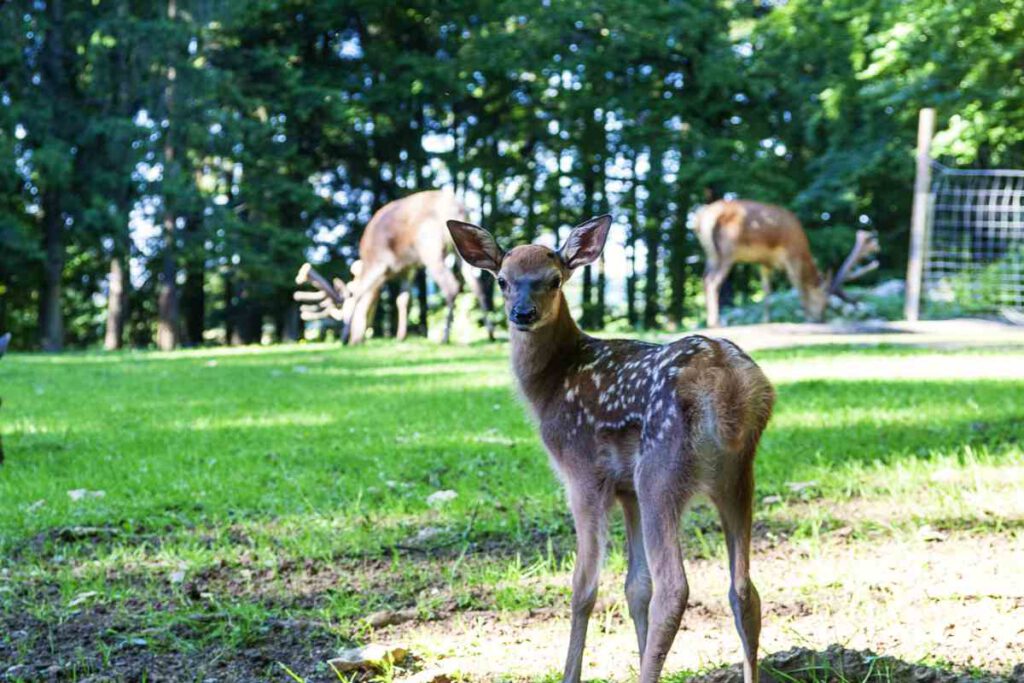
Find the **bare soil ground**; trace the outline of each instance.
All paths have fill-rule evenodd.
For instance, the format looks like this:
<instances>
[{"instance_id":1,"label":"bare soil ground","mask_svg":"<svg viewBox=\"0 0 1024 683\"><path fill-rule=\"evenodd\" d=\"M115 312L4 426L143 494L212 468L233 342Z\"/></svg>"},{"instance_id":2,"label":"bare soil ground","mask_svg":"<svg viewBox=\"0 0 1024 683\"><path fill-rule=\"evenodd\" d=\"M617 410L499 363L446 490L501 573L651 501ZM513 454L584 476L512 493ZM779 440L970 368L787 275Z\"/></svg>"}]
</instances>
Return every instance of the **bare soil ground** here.
<instances>
[{"instance_id":1,"label":"bare soil ground","mask_svg":"<svg viewBox=\"0 0 1024 683\"><path fill-rule=\"evenodd\" d=\"M955 671L1009 677L1024 658L1024 542L1019 533L949 536L923 534L913 539L866 543L847 543L841 529L815 548L760 538L754 556L754 577L762 597L764 617L761 647L763 653L787 652L795 645L806 649L795 658L803 661L837 643L847 650L871 650L903 662L907 681L915 676L910 665L925 662ZM528 614L458 613L439 621L398 626L388 636L402 641L438 664L477 680L532 679L553 673L560 665L568 629L567 607ZM680 633L666 664L666 671L695 671L739 661L739 646L726 599L728 576L721 560L698 560L687 563L692 598ZM620 586L621 576L608 577L602 586L604 596L592 623L584 671L587 679L628 680L636 675L637 649Z\"/></svg>"}]
</instances>

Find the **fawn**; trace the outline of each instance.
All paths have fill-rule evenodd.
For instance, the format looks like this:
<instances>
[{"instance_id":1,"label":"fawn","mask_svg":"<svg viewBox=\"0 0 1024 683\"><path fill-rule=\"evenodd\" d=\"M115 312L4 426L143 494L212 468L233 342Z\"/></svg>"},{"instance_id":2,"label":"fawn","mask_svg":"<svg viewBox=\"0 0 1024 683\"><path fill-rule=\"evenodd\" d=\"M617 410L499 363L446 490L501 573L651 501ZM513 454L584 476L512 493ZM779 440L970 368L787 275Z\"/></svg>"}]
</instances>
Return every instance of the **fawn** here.
<instances>
[{"instance_id":1,"label":"fawn","mask_svg":"<svg viewBox=\"0 0 1024 683\"><path fill-rule=\"evenodd\" d=\"M524 399L532 411L553 466L565 486L577 536L577 556L572 580L571 629L563 681L579 683L588 620L595 604L609 511L616 497L625 512L628 563L625 590L639 645L641 683L657 682L687 604L688 590L679 537L680 518L687 502L698 492L707 495L718 508L726 538L731 574L730 602L744 651L744 683L757 681L757 652L760 627L760 600L748 574L754 485L753 464L757 444L771 414L775 392L758 366L732 342L693 335L665 345L629 340L601 340L582 333L571 316L561 287L575 270L596 260L604 248L612 217L604 215L577 225L558 252L539 245L521 245L504 253L487 230L455 219L447 223L457 249L465 262L496 274L509 322L512 369Z\"/></svg>"}]
</instances>

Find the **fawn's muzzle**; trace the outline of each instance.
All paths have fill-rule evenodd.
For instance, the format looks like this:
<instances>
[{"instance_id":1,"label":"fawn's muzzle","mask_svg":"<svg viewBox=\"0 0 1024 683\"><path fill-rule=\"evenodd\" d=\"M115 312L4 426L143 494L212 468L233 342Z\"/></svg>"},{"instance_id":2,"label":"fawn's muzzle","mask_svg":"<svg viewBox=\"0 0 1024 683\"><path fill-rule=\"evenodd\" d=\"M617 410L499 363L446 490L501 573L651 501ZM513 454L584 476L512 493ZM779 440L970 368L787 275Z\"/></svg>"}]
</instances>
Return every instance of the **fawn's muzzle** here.
<instances>
[{"instance_id":1,"label":"fawn's muzzle","mask_svg":"<svg viewBox=\"0 0 1024 683\"><path fill-rule=\"evenodd\" d=\"M535 306L514 306L509 313L509 318L512 323L519 326L529 326L538 320L538 313Z\"/></svg>"}]
</instances>

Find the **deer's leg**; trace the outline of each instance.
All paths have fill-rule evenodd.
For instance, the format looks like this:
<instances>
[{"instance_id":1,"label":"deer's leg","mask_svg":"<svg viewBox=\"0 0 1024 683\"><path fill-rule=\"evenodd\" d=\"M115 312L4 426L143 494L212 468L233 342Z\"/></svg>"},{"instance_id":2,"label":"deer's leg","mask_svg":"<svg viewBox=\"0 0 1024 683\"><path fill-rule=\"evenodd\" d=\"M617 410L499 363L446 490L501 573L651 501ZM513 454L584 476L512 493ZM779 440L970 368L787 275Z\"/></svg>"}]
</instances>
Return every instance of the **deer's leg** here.
<instances>
[{"instance_id":1,"label":"deer's leg","mask_svg":"<svg viewBox=\"0 0 1024 683\"><path fill-rule=\"evenodd\" d=\"M387 279L387 270L382 266L363 274L365 283L357 295L357 300L354 305L351 320L348 326L348 343L354 345L362 343L372 322L373 315L383 286Z\"/></svg>"},{"instance_id":2,"label":"deer's leg","mask_svg":"<svg viewBox=\"0 0 1024 683\"><path fill-rule=\"evenodd\" d=\"M475 269L462 260L461 271L464 279L469 285L480 306L484 319L485 327L490 341L494 341L494 323L491 309L481 279L476 275Z\"/></svg>"},{"instance_id":3,"label":"deer's leg","mask_svg":"<svg viewBox=\"0 0 1024 683\"><path fill-rule=\"evenodd\" d=\"M619 499L624 511L627 548L628 567L625 583L625 592L630 615L633 620L638 641L639 654L642 662L646 644L648 628L648 612L653 588L644 545L640 508L636 496L632 494L622 494Z\"/></svg>"},{"instance_id":4,"label":"deer's leg","mask_svg":"<svg viewBox=\"0 0 1024 683\"><path fill-rule=\"evenodd\" d=\"M643 456L636 476L637 492L640 505L643 536L647 559L653 581L653 591L650 603L647 639L640 672L640 683L656 683L679 627L688 599L689 589L684 569L679 534L680 515L688 496L681 477L671 466L666 466L659 453L672 451L658 447L658 452L649 449Z\"/></svg>"},{"instance_id":5,"label":"deer's leg","mask_svg":"<svg viewBox=\"0 0 1024 683\"><path fill-rule=\"evenodd\" d=\"M720 513L727 546L730 568L731 584L729 592L729 599L744 653L744 683L756 683L758 679L757 657L761 619L761 612L759 594L750 579L749 571L753 492L753 465L750 461L737 476L737 480L729 485L715 501Z\"/></svg>"},{"instance_id":6,"label":"deer's leg","mask_svg":"<svg viewBox=\"0 0 1024 683\"><path fill-rule=\"evenodd\" d=\"M721 286L731 270L732 262L724 260L709 262L703 279L704 284L707 313L707 327L716 327L720 325L719 306L719 295Z\"/></svg>"},{"instance_id":7,"label":"deer's leg","mask_svg":"<svg viewBox=\"0 0 1024 683\"><path fill-rule=\"evenodd\" d=\"M409 306L411 298L411 283L409 279L403 278L401 282L401 288L400 292L396 298L396 306L398 315L396 337L398 341L402 341L406 339L407 335L409 310Z\"/></svg>"},{"instance_id":8,"label":"deer's leg","mask_svg":"<svg viewBox=\"0 0 1024 683\"><path fill-rule=\"evenodd\" d=\"M364 341L371 324L373 315L381 290L380 286L376 286L363 293L356 304L349 329L348 344L357 345Z\"/></svg>"},{"instance_id":9,"label":"deer's leg","mask_svg":"<svg viewBox=\"0 0 1024 683\"><path fill-rule=\"evenodd\" d=\"M446 321L442 339L442 343L447 344L450 339L450 333L454 318L455 301L460 288L458 281L453 273L442 265L441 266L430 268L428 272L444 295L447 309Z\"/></svg>"},{"instance_id":10,"label":"deer's leg","mask_svg":"<svg viewBox=\"0 0 1024 683\"><path fill-rule=\"evenodd\" d=\"M760 268L761 282L764 297L763 310L763 323L770 323L770 308L769 299L772 292L771 285L771 278L772 272L770 268L762 265Z\"/></svg>"},{"instance_id":11,"label":"deer's leg","mask_svg":"<svg viewBox=\"0 0 1024 683\"><path fill-rule=\"evenodd\" d=\"M569 496L577 538L577 552L572 581L571 616L570 637L563 678L563 683L579 683L582 671L582 661L588 625L597 597L600 569L607 529L607 515L610 497L597 483L570 485Z\"/></svg>"}]
</instances>

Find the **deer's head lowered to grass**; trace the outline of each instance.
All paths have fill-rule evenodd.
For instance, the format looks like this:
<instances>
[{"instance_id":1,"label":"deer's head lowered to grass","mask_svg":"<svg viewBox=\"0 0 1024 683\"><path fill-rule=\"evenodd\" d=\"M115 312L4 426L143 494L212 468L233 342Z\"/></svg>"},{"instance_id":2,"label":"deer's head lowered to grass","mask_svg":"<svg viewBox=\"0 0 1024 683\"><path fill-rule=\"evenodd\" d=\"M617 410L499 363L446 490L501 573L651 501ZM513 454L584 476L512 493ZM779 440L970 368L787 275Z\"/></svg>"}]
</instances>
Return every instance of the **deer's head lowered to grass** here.
<instances>
[{"instance_id":1,"label":"deer's head lowered to grass","mask_svg":"<svg viewBox=\"0 0 1024 683\"><path fill-rule=\"evenodd\" d=\"M719 289L735 263L754 263L760 265L765 298L764 319L768 322L769 314L767 297L771 288L771 271L782 268L798 293L807 319L816 322L823 320L831 295L850 301L842 286L878 268L878 261L874 260L862 266L858 264L879 252L878 242L872 233L862 230L857 232L854 247L834 276L822 276L811 254L806 234L796 216L782 207L745 200L721 200L705 206L698 212L693 226L707 259L704 281L708 326L717 326L719 322Z\"/></svg>"},{"instance_id":2,"label":"deer's head lowered to grass","mask_svg":"<svg viewBox=\"0 0 1024 683\"><path fill-rule=\"evenodd\" d=\"M300 286L311 285L314 291L299 290L294 293L294 299L302 304L300 313L303 320L310 321L331 318L341 322L347 327L351 322L356 300L352 293L358 285L362 262L357 259L351 266L352 279L348 284L339 278L329 281L319 273L308 263L303 264L295 278L296 284Z\"/></svg>"},{"instance_id":3,"label":"deer's head lowered to grass","mask_svg":"<svg viewBox=\"0 0 1024 683\"><path fill-rule=\"evenodd\" d=\"M360 343L368 332L382 287L389 280L398 280L402 289L395 302L398 314L397 337L401 340L406 336L412 275L422 266L444 295L448 313L442 340L448 341L453 321L455 298L461 288L457 277L445 263L446 252L450 251L450 242L443 222L450 216L465 216L465 209L453 193L446 191L423 191L388 203L375 213L365 228L359 244L359 258L351 268L353 278L348 284L337 278L332 282L321 276L307 263L302 266L296 279L298 285L312 285L317 291L298 291L294 298L304 304L302 312L305 321L330 317L343 323L347 340L354 345ZM488 302L476 273L465 267L461 273L479 301L484 314L488 335L493 339L493 326L487 314Z\"/></svg>"},{"instance_id":4,"label":"deer's head lowered to grass","mask_svg":"<svg viewBox=\"0 0 1024 683\"><path fill-rule=\"evenodd\" d=\"M753 493L753 463L757 444L771 413L775 393L756 364L731 342L693 335L665 345L628 340L602 340L583 335L571 316L562 288L574 271L598 259L612 221L603 215L578 225L557 252L539 245L523 245L504 252L487 230L454 219L447 222L457 249L468 263L496 274L509 323L513 371L525 399L538 421L541 437L566 488L577 534L577 555L573 578L572 618L564 681L579 683L588 621L596 599L600 560L605 542L607 513L617 498L625 514L628 549L627 602L636 629L641 661L640 682L655 683L679 626L688 596L679 537L681 512L694 493L706 493L719 509L726 537L732 577L730 599L744 650L744 683L757 681L757 656L761 603L748 573Z\"/></svg>"}]
</instances>

